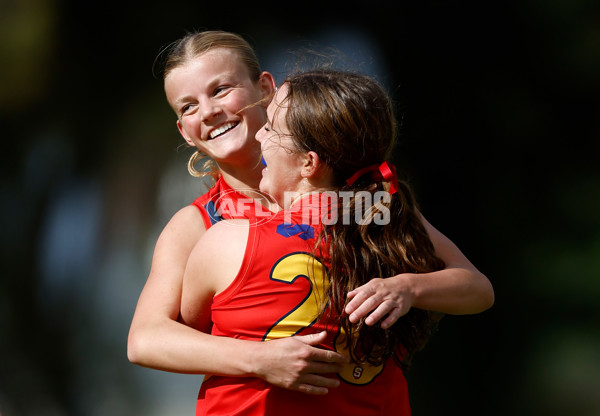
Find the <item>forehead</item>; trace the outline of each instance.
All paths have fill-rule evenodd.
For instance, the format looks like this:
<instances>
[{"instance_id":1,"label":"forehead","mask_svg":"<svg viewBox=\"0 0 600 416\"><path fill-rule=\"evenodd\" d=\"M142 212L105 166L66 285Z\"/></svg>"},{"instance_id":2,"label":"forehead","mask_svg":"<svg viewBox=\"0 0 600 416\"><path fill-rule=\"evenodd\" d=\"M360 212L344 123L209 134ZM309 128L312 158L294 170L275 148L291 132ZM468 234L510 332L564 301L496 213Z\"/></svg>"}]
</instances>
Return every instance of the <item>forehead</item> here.
<instances>
[{"instance_id":1,"label":"forehead","mask_svg":"<svg viewBox=\"0 0 600 416\"><path fill-rule=\"evenodd\" d=\"M229 82L237 85L248 84L249 76L249 71L236 51L224 48L216 48L203 53L187 61L183 64L171 70L164 80L164 88L167 96L167 100L173 105L177 100L181 100L190 95L195 95L201 92L205 92L214 87L221 82Z\"/></svg>"},{"instance_id":2,"label":"forehead","mask_svg":"<svg viewBox=\"0 0 600 416\"><path fill-rule=\"evenodd\" d=\"M249 77L249 71L238 53L233 50L222 48L217 48L205 52L195 57L188 60L181 65L173 69L165 78L165 83L173 82L181 78L195 78L195 79L220 75L235 76L240 78Z\"/></svg>"},{"instance_id":3,"label":"forehead","mask_svg":"<svg viewBox=\"0 0 600 416\"><path fill-rule=\"evenodd\" d=\"M199 64L221 66L229 66L234 67L237 69L242 68L246 69L245 65L239 53L234 50L226 48L213 48L191 59L189 63L193 64L194 63Z\"/></svg>"},{"instance_id":4,"label":"forehead","mask_svg":"<svg viewBox=\"0 0 600 416\"><path fill-rule=\"evenodd\" d=\"M283 84L277 89L275 94L273 98L269 104L267 108L267 116L271 120L272 124L278 123L280 126L283 122L283 126L285 126L285 116L287 112L287 104L285 99L288 93L288 89L289 89L287 84Z\"/></svg>"}]
</instances>

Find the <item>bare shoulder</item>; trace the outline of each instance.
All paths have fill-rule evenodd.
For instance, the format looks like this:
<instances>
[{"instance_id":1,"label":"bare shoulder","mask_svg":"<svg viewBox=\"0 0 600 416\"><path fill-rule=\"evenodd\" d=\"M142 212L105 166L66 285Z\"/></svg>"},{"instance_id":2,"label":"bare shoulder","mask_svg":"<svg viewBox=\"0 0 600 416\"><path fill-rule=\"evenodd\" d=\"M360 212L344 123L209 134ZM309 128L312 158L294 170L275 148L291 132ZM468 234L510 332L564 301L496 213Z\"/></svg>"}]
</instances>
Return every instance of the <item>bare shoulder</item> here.
<instances>
[{"instance_id":1,"label":"bare shoulder","mask_svg":"<svg viewBox=\"0 0 600 416\"><path fill-rule=\"evenodd\" d=\"M249 220L245 219L230 219L221 221L213 225L207 232L214 236L226 237L235 238L247 237L249 232Z\"/></svg>"},{"instance_id":2,"label":"bare shoulder","mask_svg":"<svg viewBox=\"0 0 600 416\"><path fill-rule=\"evenodd\" d=\"M200 239L193 250L188 263L189 271L195 270L197 274L203 274L206 280L213 282L214 293L218 293L228 286L238 273L244 257L249 233L249 221L242 219L220 221L209 228ZM211 267L206 268L207 264Z\"/></svg>"},{"instance_id":3,"label":"bare shoulder","mask_svg":"<svg viewBox=\"0 0 600 416\"><path fill-rule=\"evenodd\" d=\"M175 213L168 223L165 228L170 230L179 232L184 231L187 233L192 232L201 234L206 231L206 229L202 215L196 207L190 205L180 209L180 210Z\"/></svg>"},{"instance_id":4,"label":"bare shoulder","mask_svg":"<svg viewBox=\"0 0 600 416\"><path fill-rule=\"evenodd\" d=\"M157 244L157 249L165 249L172 252L173 251L178 252L187 257L194 246L206 231L202 216L196 207L192 206L187 206L176 212L163 229L159 237Z\"/></svg>"},{"instance_id":5,"label":"bare shoulder","mask_svg":"<svg viewBox=\"0 0 600 416\"><path fill-rule=\"evenodd\" d=\"M194 249L193 256L199 256L205 260L211 259L216 262L221 258L225 258L228 260L235 258L245 251L249 230L249 220L236 219L234 220L226 220L218 222L205 231Z\"/></svg>"}]
</instances>

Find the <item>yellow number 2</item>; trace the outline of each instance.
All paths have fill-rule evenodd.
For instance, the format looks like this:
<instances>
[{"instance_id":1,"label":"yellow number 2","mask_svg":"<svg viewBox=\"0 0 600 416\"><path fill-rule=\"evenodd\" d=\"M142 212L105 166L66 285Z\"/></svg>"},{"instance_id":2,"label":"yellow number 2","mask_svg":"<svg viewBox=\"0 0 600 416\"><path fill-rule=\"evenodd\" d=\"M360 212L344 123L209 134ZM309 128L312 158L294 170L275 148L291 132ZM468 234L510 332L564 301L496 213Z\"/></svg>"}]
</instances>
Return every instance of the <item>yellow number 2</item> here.
<instances>
[{"instance_id":1,"label":"yellow number 2","mask_svg":"<svg viewBox=\"0 0 600 416\"><path fill-rule=\"evenodd\" d=\"M289 254L278 260L271 270L270 279L274 281L292 285L299 279L307 279L310 285L309 291L302 301L277 321L267 332L263 338L263 341L296 335L305 328L312 326L315 322L323 304L322 299L329 291L329 280L325 266L320 261L310 254L302 252L297 252ZM354 363L349 363L338 376L345 381L352 384L362 385L370 383L383 369L383 365L375 367L368 365L358 365ZM338 344L344 346L343 340L346 334L342 330L335 338L334 347L337 352L348 355L346 349L338 348Z\"/></svg>"}]
</instances>

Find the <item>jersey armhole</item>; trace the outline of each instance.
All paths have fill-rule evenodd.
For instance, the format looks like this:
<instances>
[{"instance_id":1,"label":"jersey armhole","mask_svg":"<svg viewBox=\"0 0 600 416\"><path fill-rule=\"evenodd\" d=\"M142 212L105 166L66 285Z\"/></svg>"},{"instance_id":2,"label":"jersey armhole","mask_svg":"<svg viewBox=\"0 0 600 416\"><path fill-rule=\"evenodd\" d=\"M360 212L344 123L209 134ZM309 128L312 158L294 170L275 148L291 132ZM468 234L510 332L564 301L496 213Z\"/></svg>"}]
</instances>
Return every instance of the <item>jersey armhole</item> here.
<instances>
[{"instance_id":1,"label":"jersey armhole","mask_svg":"<svg viewBox=\"0 0 600 416\"><path fill-rule=\"evenodd\" d=\"M190 204L194 206L197 208L201 215L204 222L205 228L205 229L209 229L211 226L212 225L208 214L206 210L201 206L200 206L195 203Z\"/></svg>"},{"instance_id":2,"label":"jersey armhole","mask_svg":"<svg viewBox=\"0 0 600 416\"><path fill-rule=\"evenodd\" d=\"M238 292L246 279L246 275L252 264L252 260L254 257L255 248L257 247L257 239L258 237L256 231L257 226L256 221L250 220L249 223L249 229L245 252L238 273L231 283L222 291L213 297L213 306L227 301Z\"/></svg>"}]
</instances>

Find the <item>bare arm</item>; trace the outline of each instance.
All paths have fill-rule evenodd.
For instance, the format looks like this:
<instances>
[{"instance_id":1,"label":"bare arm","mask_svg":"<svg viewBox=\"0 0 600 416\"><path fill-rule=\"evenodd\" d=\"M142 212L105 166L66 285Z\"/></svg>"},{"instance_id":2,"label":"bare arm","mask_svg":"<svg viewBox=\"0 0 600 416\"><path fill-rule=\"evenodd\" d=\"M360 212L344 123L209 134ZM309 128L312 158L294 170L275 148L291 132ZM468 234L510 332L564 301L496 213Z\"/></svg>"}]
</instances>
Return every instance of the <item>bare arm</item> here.
<instances>
[{"instance_id":1,"label":"bare arm","mask_svg":"<svg viewBox=\"0 0 600 416\"><path fill-rule=\"evenodd\" d=\"M157 242L153 257L151 270L138 302L130 328L127 347L128 357L131 362L139 365L162 370L187 373L194 371L186 365L186 356L191 350L188 345L193 344L197 332L177 321L179 315L183 274L187 260L195 244L205 232L204 223L196 207L188 206L177 212L163 230Z\"/></svg>"},{"instance_id":2,"label":"bare arm","mask_svg":"<svg viewBox=\"0 0 600 416\"><path fill-rule=\"evenodd\" d=\"M355 322L367 315L366 324L372 325L381 320L382 327L389 327L412 307L455 315L479 313L491 307L494 302L494 292L490 282L464 255L453 242L432 226L423 216L423 222L432 241L437 255L446 262L446 269L424 274L400 274L387 279L375 279L347 294L350 300L345 309L350 316L351 321Z\"/></svg>"},{"instance_id":3,"label":"bare arm","mask_svg":"<svg viewBox=\"0 0 600 416\"><path fill-rule=\"evenodd\" d=\"M494 292L491 283L486 276L477 269L464 255L454 243L431 225L423 216L423 222L432 241L437 255L446 263L446 268L440 271L427 274L427 279L416 278L414 307L455 315L480 313L490 308L494 302Z\"/></svg>"}]
</instances>

